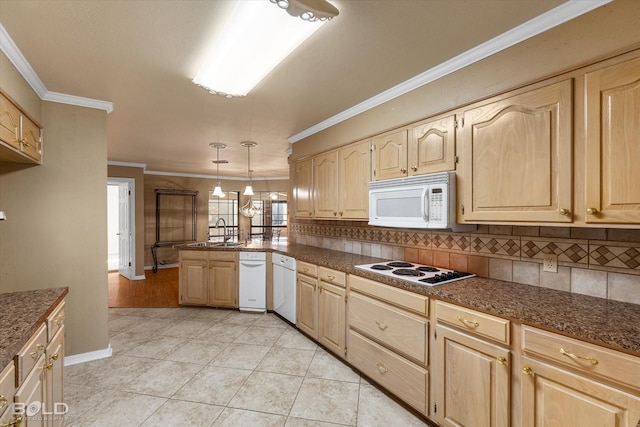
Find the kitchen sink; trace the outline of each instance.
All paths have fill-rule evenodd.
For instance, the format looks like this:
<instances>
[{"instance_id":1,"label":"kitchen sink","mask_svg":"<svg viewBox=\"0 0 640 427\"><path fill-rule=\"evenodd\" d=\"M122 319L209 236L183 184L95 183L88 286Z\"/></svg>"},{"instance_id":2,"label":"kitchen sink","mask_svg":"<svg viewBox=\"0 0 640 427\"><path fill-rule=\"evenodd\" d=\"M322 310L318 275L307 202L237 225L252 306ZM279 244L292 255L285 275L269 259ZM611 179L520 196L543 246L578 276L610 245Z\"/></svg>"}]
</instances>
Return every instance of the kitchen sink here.
<instances>
[{"instance_id":1,"label":"kitchen sink","mask_svg":"<svg viewBox=\"0 0 640 427\"><path fill-rule=\"evenodd\" d=\"M196 247L205 248L209 247L213 248L228 247L238 247L243 245L243 243L239 242L210 242L206 241L208 242L198 242L189 244L186 246L192 247Z\"/></svg>"}]
</instances>

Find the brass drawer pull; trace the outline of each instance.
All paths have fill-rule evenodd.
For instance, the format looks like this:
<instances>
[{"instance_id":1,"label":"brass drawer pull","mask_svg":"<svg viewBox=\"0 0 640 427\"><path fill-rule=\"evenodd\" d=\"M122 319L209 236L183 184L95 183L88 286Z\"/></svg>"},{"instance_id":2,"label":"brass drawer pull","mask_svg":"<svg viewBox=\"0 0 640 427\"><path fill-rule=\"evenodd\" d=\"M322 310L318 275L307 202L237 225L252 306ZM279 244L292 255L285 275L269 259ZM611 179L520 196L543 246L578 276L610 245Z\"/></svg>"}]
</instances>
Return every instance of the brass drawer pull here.
<instances>
[{"instance_id":1,"label":"brass drawer pull","mask_svg":"<svg viewBox=\"0 0 640 427\"><path fill-rule=\"evenodd\" d=\"M18 416L12 421L13 422L0 424L0 427L11 427L16 426L16 427L20 425L23 419L22 416Z\"/></svg>"},{"instance_id":2,"label":"brass drawer pull","mask_svg":"<svg viewBox=\"0 0 640 427\"><path fill-rule=\"evenodd\" d=\"M457 316L457 319L467 327L476 328L480 325L479 324L477 321L474 321L468 320L460 316Z\"/></svg>"},{"instance_id":3,"label":"brass drawer pull","mask_svg":"<svg viewBox=\"0 0 640 427\"><path fill-rule=\"evenodd\" d=\"M327 277L330 281L333 281L335 278L335 276L331 275L328 274Z\"/></svg>"},{"instance_id":4,"label":"brass drawer pull","mask_svg":"<svg viewBox=\"0 0 640 427\"><path fill-rule=\"evenodd\" d=\"M405 168L401 168L400 171L401 173L405 174L407 171L407 169Z\"/></svg>"},{"instance_id":5,"label":"brass drawer pull","mask_svg":"<svg viewBox=\"0 0 640 427\"><path fill-rule=\"evenodd\" d=\"M385 374L388 372L388 369L381 364L380 363L376 363L376 365L378 369L379 372L384 375Z\"/></svg>"},{"instance_id":6,"label":"brass drawer pull","mask_svg":"<svg viewBox=\"0 0 640 427\"><path fill-rule=\"evenodd\" d=\"M388 325L383 322L377 320L375 321L380 330L384 330L388 328Z\"/></svg>"},{"instance_id":7,"label":"brass drawer pull","mask_svg":"<svg viewBox=\"0 0 640 427\"><path fill-rule=\"evenodd\" d=\"M587 210L587 214L590 215L597 215L599 213L597 208L588 208Z\"/></svg>"},{"instance_id":8,"label":"brass drawer pull","mask_svg":"<svg viewBox=\"0 0 640 427\"><path fill-rule=\"evenodd\" d=\"M30 354L33 359L37 359L40 353L44 351L45 350L45 346L42 344L37 344L37 350L30 353Z\"/></svg>"},{"instance_id":9,"label":"brass drawer pull","mask_svg":"<svg viewBox=\"0 0 640 427\"><path fill-rule=\"evenodd\" d=\"M8 402L4 395L0 395L0 410L7 406Z\"/></svg>"},{"instance_id":10,"label":"brass drawer pull","mask_svg":"<svg viewBox=\"0 0 640 427\"><path fill-rule=\"evenodd\" d=\"M580 359L588 361L594 366L598 364L600 362L596 359L591 357L578 356L572 353L567 351L563 348L560 348L560 353L577 361L580 361Z\"/></svg>"},{"instance_id":11,"label":"brass drawer pull","mask_svg":"<svg viewBox=\"0 0 640 427\"><path fill-rule=\"evenodd\" d=\"M49 357L50 361L54 361L58 360L59 357L58 353L56 353Z\"/></svg>"},{"instance_id":12,"label":"brass drawer pull","mask_svg":"<svg viewBox=\"0 0 640 427\"><path fill-rule=\"evenodd\" d=\"M507 364L507 360L506 358L501 356L497 358L497 362L501 365L505 365Z\"/></svg>"},{"instance_id":13,"label":"brass drawer pull","mask_svg":"<svg viewBox=\"0 0 640 427\"><path fill-rule=\"evenodd\" d=\"M533 374L533 370L529 367L524 367L523 369L522 367L522 372L527 375L531 375Z\"/></svg>"}]
</instances>

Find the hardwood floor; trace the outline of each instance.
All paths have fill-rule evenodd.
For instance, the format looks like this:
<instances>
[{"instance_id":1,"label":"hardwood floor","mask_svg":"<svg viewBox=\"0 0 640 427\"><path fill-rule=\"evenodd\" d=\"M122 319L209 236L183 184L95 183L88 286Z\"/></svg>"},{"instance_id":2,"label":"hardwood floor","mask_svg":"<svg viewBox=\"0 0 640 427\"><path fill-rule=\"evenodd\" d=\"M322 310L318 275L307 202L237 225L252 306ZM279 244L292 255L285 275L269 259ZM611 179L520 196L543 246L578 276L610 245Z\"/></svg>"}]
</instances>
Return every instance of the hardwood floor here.
<instances>
[{"instance_id":1,"label":"hardwood floor","mask_svg":"<svg viewBox=\"0 0 640 427\"><path fill-rule=\"evenodd\" d=\"M179 307L178 301L179 287L179 268L168 268L166 269L159 269L156 274L151 271L145 271L146 280L130 280L120 275L116 272L108 273L108 293L109 307L137 307L141 308L148 307Z\"/></svg>"}]
</instances>

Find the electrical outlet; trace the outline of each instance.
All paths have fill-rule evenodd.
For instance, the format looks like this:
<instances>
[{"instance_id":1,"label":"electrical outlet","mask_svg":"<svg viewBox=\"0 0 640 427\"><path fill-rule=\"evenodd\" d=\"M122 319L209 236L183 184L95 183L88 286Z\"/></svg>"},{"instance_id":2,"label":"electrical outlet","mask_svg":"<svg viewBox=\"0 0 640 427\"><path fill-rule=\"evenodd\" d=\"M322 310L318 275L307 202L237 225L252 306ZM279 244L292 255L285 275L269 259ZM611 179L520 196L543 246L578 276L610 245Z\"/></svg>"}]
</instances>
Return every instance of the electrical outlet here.
<instances>
[{"instance_id":1,"label":"electrical outlet","mask_svg":"<svg viewBox=\"0 0 640 427\"><path fill-rule=\"evenodd\" d=\"M556 254L544 254L543 263L543 271L546 272L550 272L557 273L558 271L558 262L557 260L558 258Z\"/></svg>"}]
</instances>

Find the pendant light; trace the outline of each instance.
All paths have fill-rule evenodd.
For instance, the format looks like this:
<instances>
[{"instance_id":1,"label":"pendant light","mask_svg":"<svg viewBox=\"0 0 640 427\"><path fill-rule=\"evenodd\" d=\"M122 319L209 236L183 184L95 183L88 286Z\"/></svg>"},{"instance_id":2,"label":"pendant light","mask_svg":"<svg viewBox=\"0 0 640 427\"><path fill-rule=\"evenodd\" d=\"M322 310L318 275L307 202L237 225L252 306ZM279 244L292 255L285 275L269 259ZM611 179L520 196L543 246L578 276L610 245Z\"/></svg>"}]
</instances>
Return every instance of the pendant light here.
<instances>
[{"instance_id":1,"label":"pendant light","mask_svg":"<svg viewBox=\"0 0 640 427\"><path fill-rule=\"evenodd\" d=\"M251 175L252 171L250 165L250 149L258 144L252 141L243 141L240 146L246 147L248 151L248 174L249 184L245 188L243 195L250 196L248 201L245 205L240 208L240 213L244 216L249 218L253 218L261 209L253 203L252 197L254 194L252 187L252 182Z\"/></svg>"},{"instance_id":2,"label":"pendant light","mask_svg":"<svg viewBox=\"0 0 640 427\"><path fill-rule=\"evenodd\" d=\"M225 198L225 193L221 190L219 172L219 164L225 164L229 161L219 159L219 153L220 149L226 148L226 144L218 143L211 143L210 146L211 148L215 148L217 152L216 160L211 162L216 164L216 170L217 184L214 189L213 195L221 198Z\"/></svg>"}]
</instances>

